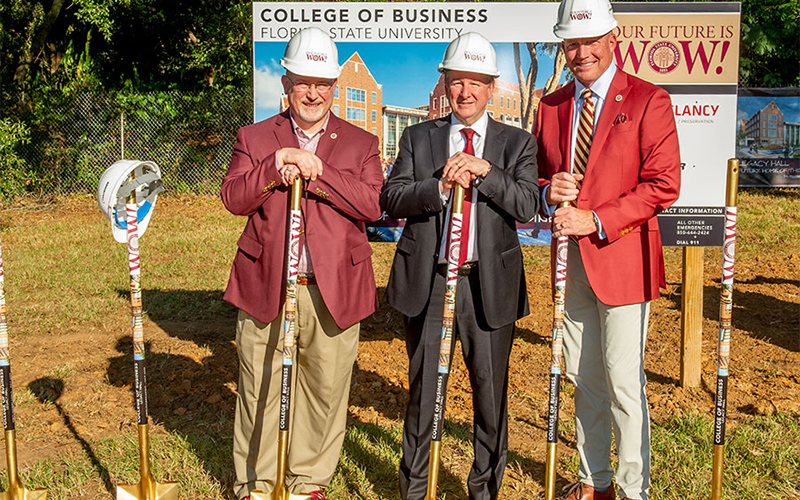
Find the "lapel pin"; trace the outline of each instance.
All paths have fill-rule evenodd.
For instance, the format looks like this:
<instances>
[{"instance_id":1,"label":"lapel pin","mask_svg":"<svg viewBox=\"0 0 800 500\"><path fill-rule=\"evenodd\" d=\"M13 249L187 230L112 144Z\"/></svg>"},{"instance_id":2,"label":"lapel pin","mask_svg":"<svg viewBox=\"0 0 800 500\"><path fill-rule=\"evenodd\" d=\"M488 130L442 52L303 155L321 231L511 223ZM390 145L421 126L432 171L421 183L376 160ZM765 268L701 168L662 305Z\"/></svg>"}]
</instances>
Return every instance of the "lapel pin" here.
<instances>
[{"instance_id":1,"label":"lapel pin","mask_svg":"<svg viewBox=\"0 0 800 500\"><path fill-rule=\"evenodd\" d=\"M621 102L622 100L622 96L621 94L617 94L615 98L616 103L617 102Z\"/></svg>"},{"instance_id":2,"label":"lapel pin","mask_svg":"<svg viewBox=\"0 0 800 500\"><path fill-rule=\"evenodd\" d=\"M336 133L331 133L330 136L331 139L336 139L338 137Z\"/></svg>"}]
</instances>

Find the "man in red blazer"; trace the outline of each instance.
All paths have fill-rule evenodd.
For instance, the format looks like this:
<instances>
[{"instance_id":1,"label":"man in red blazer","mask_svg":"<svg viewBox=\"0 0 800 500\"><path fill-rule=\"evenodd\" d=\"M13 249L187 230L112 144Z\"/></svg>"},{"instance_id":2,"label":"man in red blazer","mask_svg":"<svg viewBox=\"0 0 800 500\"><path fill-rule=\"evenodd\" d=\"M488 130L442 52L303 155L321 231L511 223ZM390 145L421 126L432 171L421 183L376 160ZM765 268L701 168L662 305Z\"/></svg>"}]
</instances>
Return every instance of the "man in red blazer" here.
<instances>
[{"instance_id":1,"label":"man in red blazer","mask_svg":"<svg viewBox=\"0 0 800 500\"><path fill-rule=\"evenodd\" d=\"M297 314L296 380L292 395L286 486L293 498L325 499L322 491L332 478L343 442L350 381L358 344L359 322L374 311L378 302L365 223L381 216L378 199L383 182L376 137L336 117L330 111L340 70L335 44L318 28L306 28L291 38L281 63L287 71L282 80L290 110L239 130L230 166L221 186L222 202L231 213L248 217L237 251L224 299L239 308L236 337L240 371L234 429L235 492L238 498L248 498L251 491L272 492L276 481L283 324L290 185L296 174L304 177Z\"/></svg>"},{"instance_id":2,"label":"man in red blazer","mask_svg":"<svg viewBox=\"0 0 800 500\"><path fill-rule=\"evenodd\" d=\"M615 478L622 498L648 500L650 453L649 421L643 363L650 301L659 296L659 285L664 286L664 268L657 214L678 199L680 182L680 163L678 139L669 95L662 89L619 70L612 60L617 41L614 31L617 25L608 0L562 0L554 33L563 39L562 48L575 80L540 101L534 133L537 137L540 180L547 211L552 213L553 238L570 235L567 263L564 351L567 376L575 383L576 430L580 464L580 481L565 488L564 500L614 499L613 474L609 461L613 426L619 462ZM555 209L561 202L570 202L570 206Z\"/></svg>"}]
</instances>

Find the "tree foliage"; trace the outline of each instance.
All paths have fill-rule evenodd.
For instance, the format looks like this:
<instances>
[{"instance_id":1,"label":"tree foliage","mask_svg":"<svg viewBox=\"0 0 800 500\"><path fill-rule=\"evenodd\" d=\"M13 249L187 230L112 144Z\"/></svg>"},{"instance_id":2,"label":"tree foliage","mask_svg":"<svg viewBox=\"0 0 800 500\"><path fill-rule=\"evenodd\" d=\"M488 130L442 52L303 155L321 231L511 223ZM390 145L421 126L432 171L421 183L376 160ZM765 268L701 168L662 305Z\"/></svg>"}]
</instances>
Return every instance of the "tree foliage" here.
<instances>
[{"instance_id":1,"label":"tree foliage","mask_svg":"<svg viewBox=\"0 0 800 500\"><path fill-rule=\"evenodd\" d=\"M192 91L250 85L251 80L250 33L250 2L243 0L226 1L222 0L4 0L0 5L1 31L0 77L4 92L21 96L29 102L33 94L50 90L67 93L85 90L115 90L138 91L176 89ZM799 86L800 79L800 0L743 0L742 8L741 84L748 86Z\"/></svg>"},{"instance_id":2,"label":"tree foliage","mask_svg":"<svg viewBox=\"0 0 800 500\"><path fill-rule=\"evenodd\" d=\"M197 0L8 0L0 3L2 56L0 70L4 93L21 96L29 105L33 95L40 91L57 90L62 93L90 90L120 90L139 91L177 89L194 91L209 88L250 85L250 1Z\"/></svg>"},{"instance_id":3,"label":"tree foliage","mask_svg":"<svg viewBox=\"0 0 800 500\"><path fill-rule=\"evenodd\" d=\"M800 0L744 0L742 4L742 19L740 65L740 85L752 87L771 87L800 86Z\"/></svg>"}]
</instances>

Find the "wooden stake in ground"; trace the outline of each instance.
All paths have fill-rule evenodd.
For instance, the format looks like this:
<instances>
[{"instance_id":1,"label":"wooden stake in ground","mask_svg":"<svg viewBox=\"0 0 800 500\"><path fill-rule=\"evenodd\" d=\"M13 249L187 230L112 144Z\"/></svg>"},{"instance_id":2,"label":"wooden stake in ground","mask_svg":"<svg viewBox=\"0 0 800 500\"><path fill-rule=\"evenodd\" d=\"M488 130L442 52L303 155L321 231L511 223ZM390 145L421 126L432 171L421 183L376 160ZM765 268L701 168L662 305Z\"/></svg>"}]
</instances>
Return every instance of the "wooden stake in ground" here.
<instances>
[{"instance_id":1,"label":"wooden stake in ground","mask_svg":"<svg viewBox=\"0 0 800 500\"><path fill-rule=\"evenodd\" d=\"M549 380L549 401L545 481L545 500L555 500L559 408L561 365L563 353L563 325L565 305L565 289L567 266L568 243L569 237L562 236L557 239L556 246L556 257L554 283L554 289L553 322L551 344L551 360ZM568 206L569 202L563 202L558 207Z\"/></svg>"},{"instance_id":2,"label":"wooden stake in ground","mask_svg":"<svg viewBox=\"0 0 800 500\"><path fill-rule=\"evenodd\" d=\"M129 268L130 276L130 295L132 322L134 365L134 391L138 422L138 430L141 480L137 485L117 485L116 498L120 500L177 500L179 492L178 482L156 483L150 469L150 449L146 383L145 354L145 346L143 337L142 302L140 280L140 265L138 239L138 225L136 195L135 188L126 199L126 218ZM132 183L134 179L134 171L129 175Z\"/></svg>"},{"instance_id":3,"label":"wooden stake in ground","mask_svg":"<svg viewBox=\"0 0 800 500\"><path fill-rule=\"evenodd\" d=\"M8 481L9 485L7 491L0 493L0 500L45 500L47 496L47 491L43 489L29 490L24 488L19 479L17 464L17 459L15 435L15 425L13 409L13 398L10 369L10 353L7 328L5 296L4 291L4 271L2 259L2 251L0 247L0 388L2 392L2 406L5 435L5 445Z\"/></svg>"},{"instance_id":4,"label":"wooden stake in ground","mask_svg":"<svg viewBox=\"0 0 800 500\"><path fill-rule=\"evenodd\" d=\"M734 276L734 260L736 233L737 199L739 163L738 159L729 159L728 165L722 271L720 302L717 377L715 404L714 445L712 473L712 485L711 500L722 500L722 488L726 415L727 389L730 356L731 338L732 294Z\"/></svg>"},{"instance_id":5,"label":"wooden stake in ground","mask_svg":"<svg viewBox=\"0 0 800 500\"><path fill-rule=\"evenodd\" d=\"M298 174L292 183L289 216L289 239L287 247L287 264L284 332L278 443L277 473L275 486L271 495L255 489L250 494L251 500L287 500L289 495L285 482L288 454L292 373L294 355L296 331L297 289L299 260L300 256L301 215L301 202L303 191L303 178Z\"/></svg>"},{"instance_id":6,"label":"wooden stake in ground","mask_svg":"<svg viewBox=\"0 0 800 500\"><path fill-rule=\"evenodd\" d=\"M456 293L460 252L461 244L467 245L468 241L462 241L464 188L457 183L452 194L453 200L449 230L449 240L447 256L447 266L443 315L443 321L438 368L430 450L429 473L426 500L435 500L441 454L441 441L444 422L444 413L446 401L446 390L450 367L450 362L453 338Z\"/></svg>"}]
</instances>

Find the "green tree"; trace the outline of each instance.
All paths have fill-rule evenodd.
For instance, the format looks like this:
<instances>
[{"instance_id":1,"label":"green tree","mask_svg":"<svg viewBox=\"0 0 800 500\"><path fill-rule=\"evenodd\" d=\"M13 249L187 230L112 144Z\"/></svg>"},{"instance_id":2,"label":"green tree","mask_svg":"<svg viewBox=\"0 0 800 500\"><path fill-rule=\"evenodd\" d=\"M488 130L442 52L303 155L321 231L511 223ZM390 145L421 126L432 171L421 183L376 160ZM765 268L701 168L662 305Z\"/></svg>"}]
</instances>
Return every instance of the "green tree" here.
<instances>
[{"instance_id":1,"label":"green tree","mask_svg":"<svg viewBox=\"0 0 800 500\"><path fill-rule=\"evenodd\" d=\"M170 89L193 90L248 85L251 79L250 60L250 1L196 0L62 0L39 1L11 0L0 3L0 43L3 49L0 59L0 74L4 92L19 96L29 104L33 93L55 90L61 93L88 90L161 90Z\"/></svg>"},{"instance_id":2,"label":"green tree","mask_svg":"<svg viewBox=\"0 0 800 500\"><path fill-rule=\"evenodd\" d=\"M740 64L740 85L750 87L773 87L800 86L800 0L743 0L742 5L742 18Z\"/></svg>"}]
</instances>

